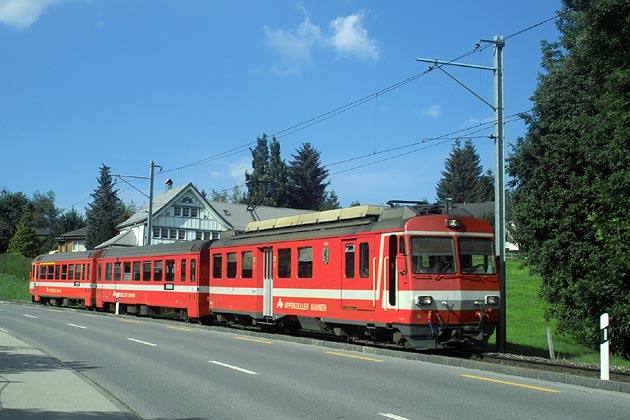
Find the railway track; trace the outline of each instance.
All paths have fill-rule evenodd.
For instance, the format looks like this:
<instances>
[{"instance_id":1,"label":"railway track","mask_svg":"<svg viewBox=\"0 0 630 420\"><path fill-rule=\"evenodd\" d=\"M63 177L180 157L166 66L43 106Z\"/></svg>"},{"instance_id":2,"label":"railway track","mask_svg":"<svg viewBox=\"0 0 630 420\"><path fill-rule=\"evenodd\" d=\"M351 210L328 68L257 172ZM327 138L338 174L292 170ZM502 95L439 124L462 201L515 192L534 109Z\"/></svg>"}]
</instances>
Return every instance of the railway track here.
<instances>
[{"instance_id":1,"label":"railway track","mask_svg":"<svg viewBox=\"0 0 630 420\"><path fill-rule=\"evenodd\" d=\"M469 358L491 363L519 367L536 370L566 374L599 379L600 377L600 367L586 364L567 361L554 360L550 360L537 357L532 357L513 354L485 353L472 356ZM610 380L615 382L630 383L630 368L615 367L611 366L610 375Z\"/></svg>"}]
</instances>

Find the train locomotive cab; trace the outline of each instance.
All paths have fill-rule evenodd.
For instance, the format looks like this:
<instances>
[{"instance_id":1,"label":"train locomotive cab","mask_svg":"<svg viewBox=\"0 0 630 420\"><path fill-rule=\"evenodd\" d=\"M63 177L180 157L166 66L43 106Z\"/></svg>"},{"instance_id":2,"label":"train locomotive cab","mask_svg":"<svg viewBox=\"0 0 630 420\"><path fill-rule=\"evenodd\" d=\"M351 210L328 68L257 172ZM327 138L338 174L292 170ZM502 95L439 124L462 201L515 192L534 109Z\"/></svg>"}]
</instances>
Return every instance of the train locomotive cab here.
<instances>
[{"instance_id":1,"label":"train locomotive cab","mask_svg":"<svg viewBox=\"0 0 630 420\"><path fill-rule=\"evenodd\" d=\"M497 322L500 296L493 235L490 225L484 221L467 217L454 217L447 215L433 215L410 219L405 228L405 234L400 239L400 246L396 261L400 297L406 300L402 305L410 308L408 323L396 325L404 337L406 346L418 349L449 347L460 347L468 349L484 349L489 338L493 334Z\"/></svg>"}]
</instances>

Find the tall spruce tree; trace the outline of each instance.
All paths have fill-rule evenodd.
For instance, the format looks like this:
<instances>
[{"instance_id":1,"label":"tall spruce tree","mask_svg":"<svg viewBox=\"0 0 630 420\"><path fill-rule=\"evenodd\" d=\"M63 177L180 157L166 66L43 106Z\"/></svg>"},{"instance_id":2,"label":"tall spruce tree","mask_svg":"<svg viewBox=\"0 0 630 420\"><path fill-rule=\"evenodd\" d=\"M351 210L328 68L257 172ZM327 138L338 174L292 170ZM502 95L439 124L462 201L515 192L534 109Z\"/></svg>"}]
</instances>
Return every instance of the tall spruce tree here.
<instances>
[{"instance_id":1,"label":"tall spruce tree","mask_svg":"<svg viewBox=\"0 0 630 420\"><path fill-rule=\"evenodd\" d=\"M287 165L281 157L280 148L280 144L273 135L270 145L270 153L268 169L269 189L269 195L267 205L274 207L285 207L287 202L287 190L288 178Z\"/></svg>"},{"instance_id":2,"label":"tall spruce tree","mask_svg":"<svg viewBox=\"0 0 630 420\"><path fill-rule=\"evenodd\" d=\"M109 167L103 164L100 170L100 175L98 179L98 186L91 195L94 199L88 206L86 211L87 221L87 230L86 247L91 250L97 245L114 237L117 233L116 227L118 223L122 222L126 216L125 207L118 197L117 192L114 187Z\"/></svg>"},{"instance_id":3,"label":"tall spruce tree","mask_svg":"<svg viewBox=\"0 0 630 420\"><path fill-rule=\"evenodd\" d=\"M18 253L26 257L33 258L39 254L40 245L37 236L33 218L33 214L30 205L25 205L22 210L22 214L15 233L9 243L8 252L13 253Z\"/></svg>"},{"instance_id":4,"label":"tall spruce tree","mask_svg":"<svg viewBox=\"0 0 630 420\"><path fill-rule=\"evenodd\" d=\"M490 170L483 176L483 168L480 162L480 158L471 140L467 139L462 147L460 140L456 140L448 158L445 163L445 169L442 173L442 177L438 182L436 189L436 194L438 201L442 202L448 198L452 198L454 202L465 203L492 201L494 200L494 178Z\"/></svg>"},{"instance_id":5,"label":"tall spruce tree","mask_svg":"<svg viewBox=\"0 0 630 420\"><path fill-rule=\"evenodd\" d=\"M528 129L525 138L519 139L508 160L508 174L512 177L513 199L512 217L518 227L515 234L527 256L527 262L543 279L541 294L548 304L548 315L557 319L560 332L570 334L580 342L596 348L599 341L599 316L608 311L612 320L610 329L612 349L619 354L630 357L630 257L630 219L626 216L630 205L630 155L628 151L630 132L630 28L630 3L626 0L565 0L561 18L557 23L562 37L558 43L543 42L543 66L546 73L540 76L539 83L533 96L534 107L532 115L527 117Z\"/></svg>"},{"instance_id":6,"label":"tall spruce tree","mask_svg":"<svg viewBox=\"0 0 630 420\"><path fill-rule=\"evenodd\" d=\"M258 137L256 148L250 149L252 156L252 174L246 171L245 175L248 192L248 197L249 205L254 207L267 204L269 197L269 176L268 172L269 162L268 136L263 133L262 137Z\"/></svg>"},{"instance_id":7,"label":"tall spruce tree","mask_svg":"<svg viewBox=\"0 0 630 420\"><path fill-rule=\"evenodd\" d=\"M308 143L304 143L296 152L288 167L288 180L287 203L289 207L299 209L322 210L327 202L327 198L326 189L329 184L326 180L328 176L328 171L320 165L320 152L315 149Z\"/></svg>"}]
</instances>

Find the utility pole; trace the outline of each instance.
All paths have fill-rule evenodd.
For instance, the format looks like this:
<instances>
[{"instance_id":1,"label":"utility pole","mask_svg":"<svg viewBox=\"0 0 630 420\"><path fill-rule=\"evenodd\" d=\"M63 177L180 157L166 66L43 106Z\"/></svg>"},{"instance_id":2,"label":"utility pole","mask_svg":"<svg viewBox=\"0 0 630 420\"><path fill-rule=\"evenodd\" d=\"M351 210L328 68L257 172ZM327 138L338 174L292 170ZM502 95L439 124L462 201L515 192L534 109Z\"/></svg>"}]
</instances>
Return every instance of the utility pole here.
<instances>
[{"instance_id":1,"label":"utility pole","mask_svg":"<svg viewBox=\"0 0 630 420\"><path fill-rule=\"evenodd\" d=\"M152 221L153 215L152 217L153 206L152 201L153 203L154 187L154 176L155 164L153 160L150 160L150 188L148 208L147 226L147 230L144 236L144 245L151 245L152 237Z\"/></svg>"},{"instance_id":2,"label":"utility pole","mask_svg":"<svg viewBox=\"0 0 630 420\"><path fill-rule=\"evenodd\" d=\"M496 333L496 339L497 351L504 352L506 348L506 330L505 253L505 192L504 169L504 128L503 115L504 111L503 98L503 50L505 43L503 37L495 36L493 40L481 40L480 42L494 44L494 67L489 67L429 59L417 58L416 61L432 63L428 70L439 69L465 89L493 109L495 120L495 133L493 137L495 152L495 253L499 260L498 272L500 291L500 301L499 320ZM447 65L493 71L494 75L494 103L491 104L442 68Z\"/></svg>"},{"instance_id":3,"label":"utility pole","mask_svg":"<svg viewBox=\"0 0 630 420\"><path fill-rule=\"evenodd\" d=\"M149 199L148 205L147 228L144 233L143 241L143 245L150 245L152 237L152 217L154 186L154 172L156 166L160 168L162 167L155 164L153 160L150 161L150 177L123 175L113 175L119 178L124 182L137 191ZM150 191L148 197L144 192L140 190L132 184L125 180L124 178L128 178L150 180Z\"/></svg>"}]
</instances>

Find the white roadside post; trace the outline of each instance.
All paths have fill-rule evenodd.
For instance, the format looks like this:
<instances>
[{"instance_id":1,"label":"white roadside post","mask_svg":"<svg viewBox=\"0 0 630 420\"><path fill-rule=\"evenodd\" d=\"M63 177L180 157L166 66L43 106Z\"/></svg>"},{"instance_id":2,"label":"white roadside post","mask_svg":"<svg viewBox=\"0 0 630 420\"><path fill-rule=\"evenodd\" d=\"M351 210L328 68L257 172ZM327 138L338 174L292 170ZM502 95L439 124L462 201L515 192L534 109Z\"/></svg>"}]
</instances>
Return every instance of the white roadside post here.
<instances>
[{"instance_id":1,"label":"white roadside post","mask_svg":"<svg viewBox=\"0 0 630 420\"><path fill-rule=\"evenodd\" d=\"M116 300L115 307L115 315L119 315L119 307L120 305L119 300L119 296L117 292L115 295Z\"/></svg>"},{"instance_id":2,"label":"white roadside post","mask_svg":"<svg viewBox=\"0 0 630 420\"><path fill-rule=\"evenodd\" d=\"M600 316L600 380L609 380L609 346L610 346L608 333L609 319L609 313L605 313Z\"/></svg>"}]
</instances>

